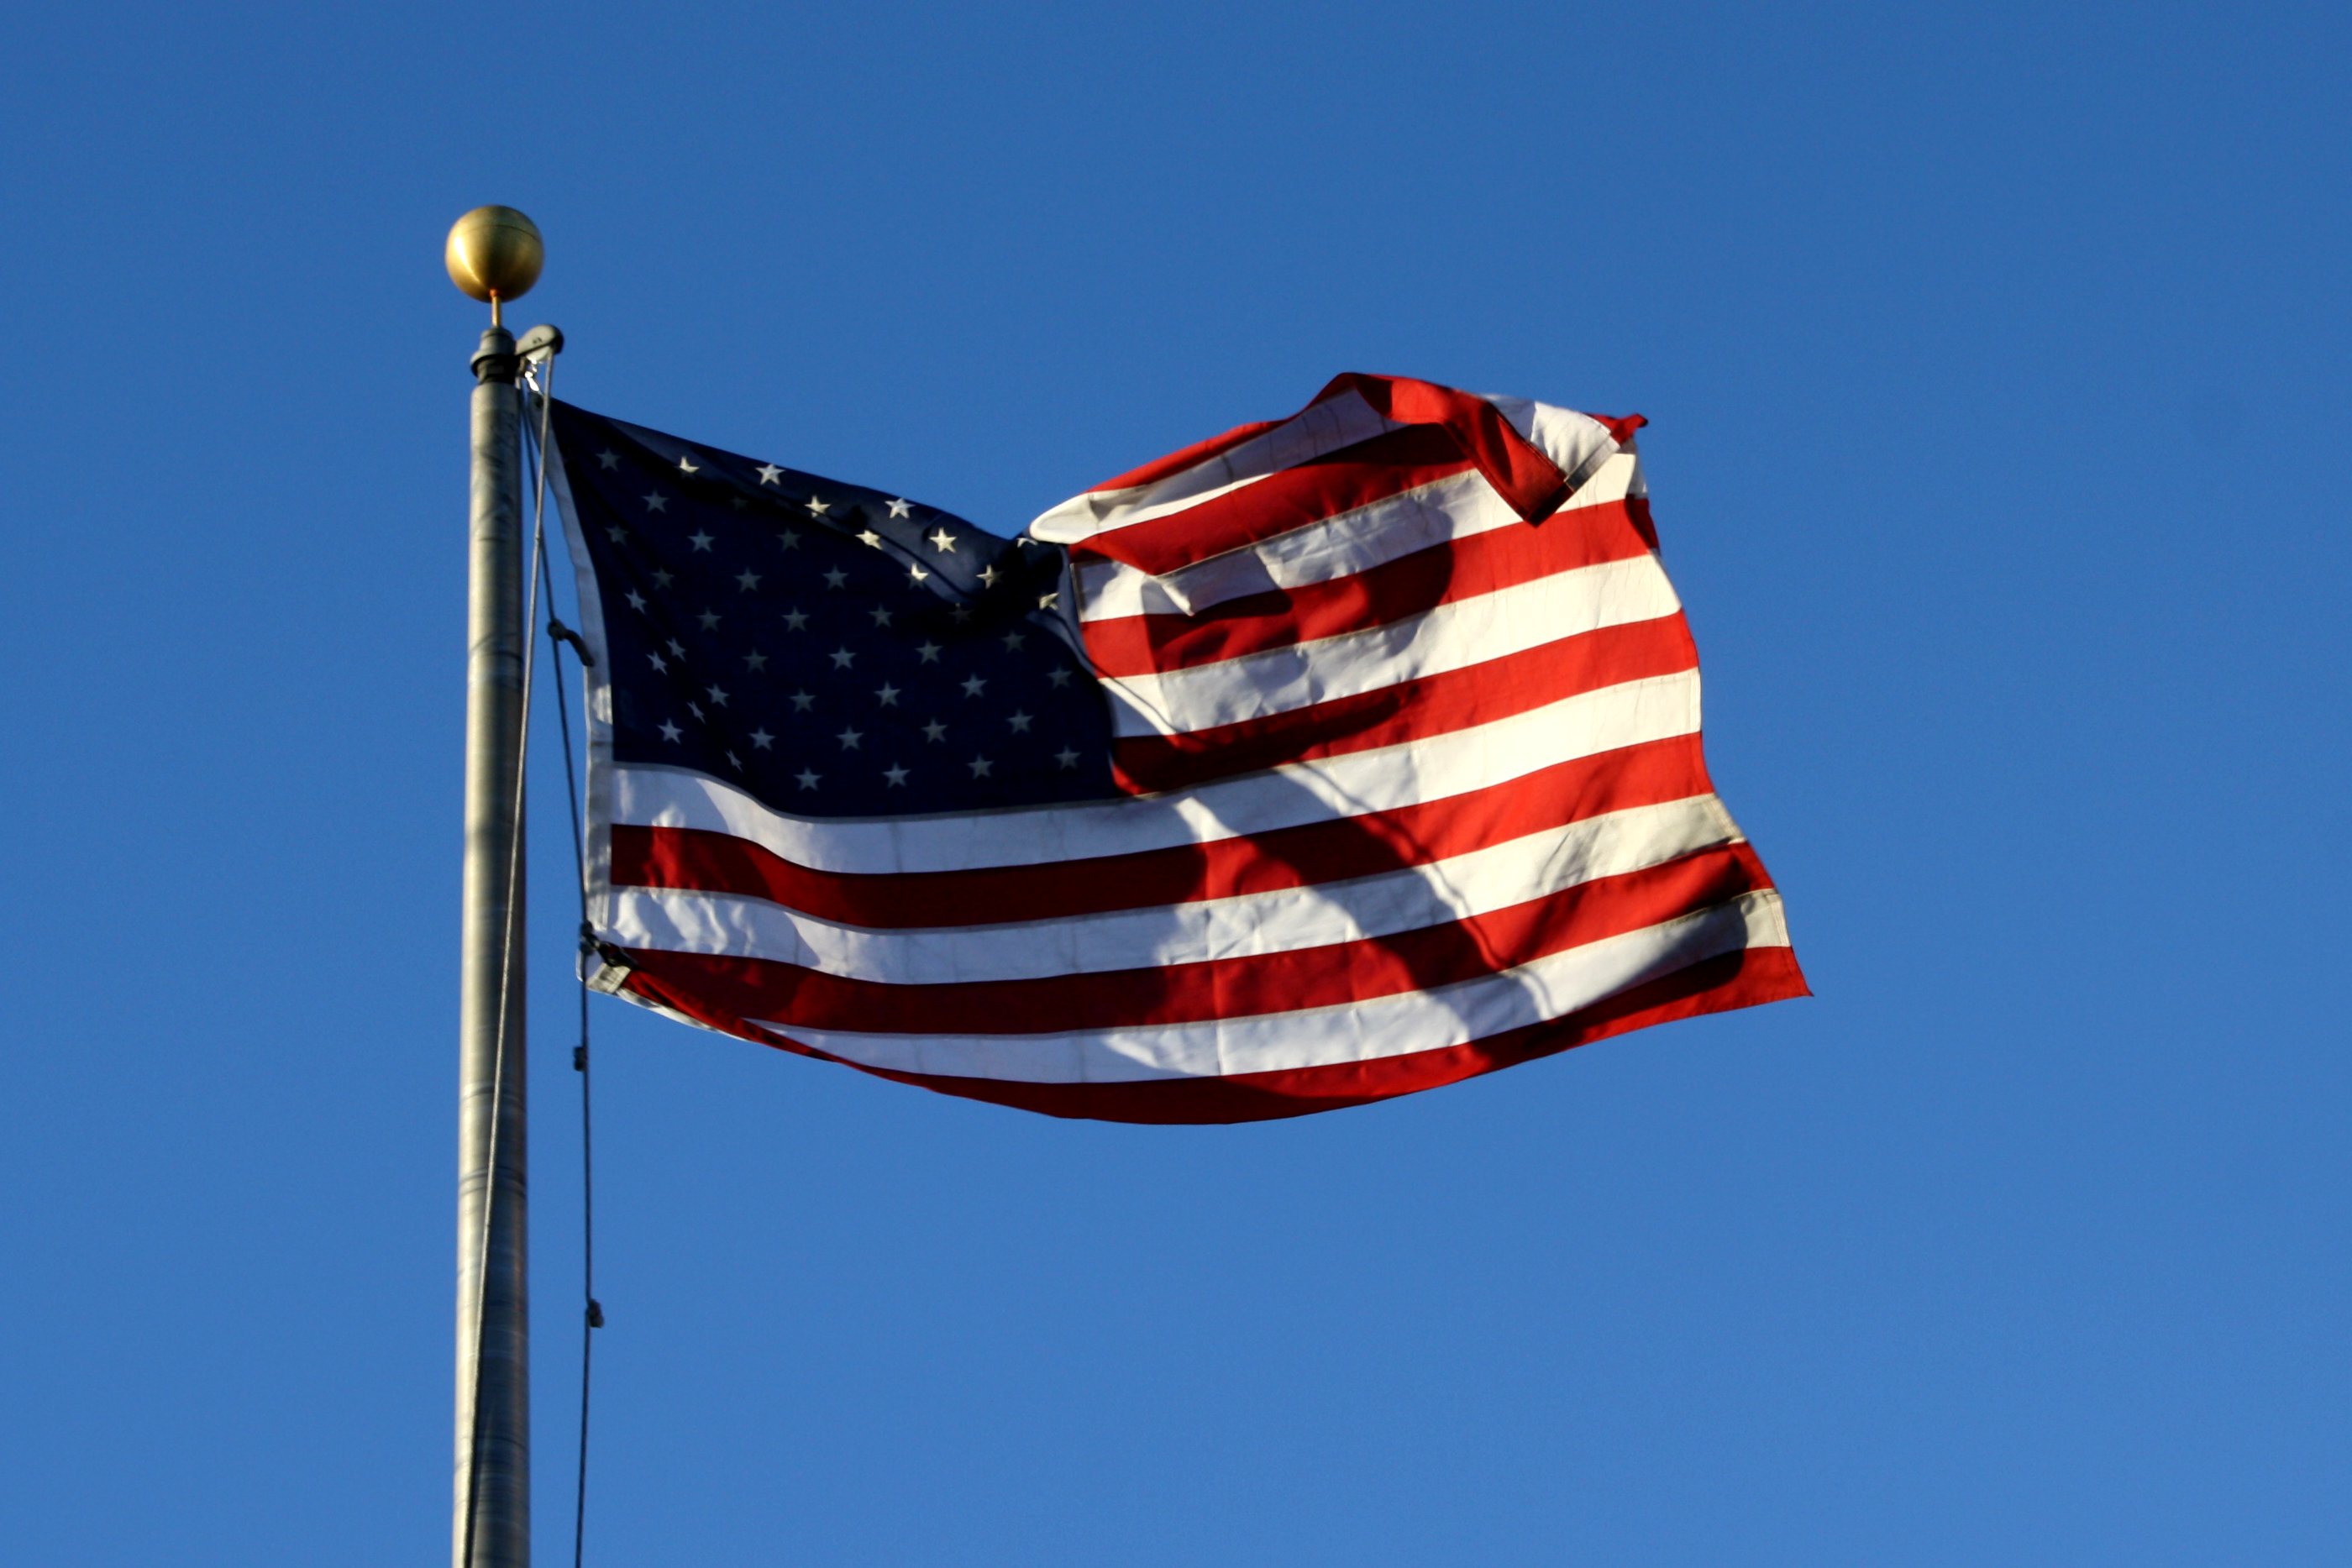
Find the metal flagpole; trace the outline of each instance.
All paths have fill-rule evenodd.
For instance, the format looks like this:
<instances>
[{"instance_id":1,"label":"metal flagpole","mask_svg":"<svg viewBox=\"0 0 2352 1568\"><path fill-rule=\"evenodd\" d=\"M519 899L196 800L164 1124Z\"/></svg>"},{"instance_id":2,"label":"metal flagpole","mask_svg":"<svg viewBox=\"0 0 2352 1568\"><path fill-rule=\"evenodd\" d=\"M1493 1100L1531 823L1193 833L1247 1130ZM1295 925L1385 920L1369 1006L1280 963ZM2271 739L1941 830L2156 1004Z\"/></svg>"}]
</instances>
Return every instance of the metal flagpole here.
<instances>
[{"instance_id":1,"label":"metal flagpole","mask_svg":"<svg viewBox=\"0 0 2352 1568\"><path fill-rule=\"evenodd\" d=\"M524 617L518 355L499 307L527 291L539 276L544 254L537 227L513 209L488 205L465 214L449 233L445 261L459 289L491 305L492 321L470 363L478 382L472 394L467 683L462 914L455 1500L452 1545L455 1568L526 1568L530 1559L529 1375L522 850L519 768L524 731Z\"/></svg>"}]
</instances>

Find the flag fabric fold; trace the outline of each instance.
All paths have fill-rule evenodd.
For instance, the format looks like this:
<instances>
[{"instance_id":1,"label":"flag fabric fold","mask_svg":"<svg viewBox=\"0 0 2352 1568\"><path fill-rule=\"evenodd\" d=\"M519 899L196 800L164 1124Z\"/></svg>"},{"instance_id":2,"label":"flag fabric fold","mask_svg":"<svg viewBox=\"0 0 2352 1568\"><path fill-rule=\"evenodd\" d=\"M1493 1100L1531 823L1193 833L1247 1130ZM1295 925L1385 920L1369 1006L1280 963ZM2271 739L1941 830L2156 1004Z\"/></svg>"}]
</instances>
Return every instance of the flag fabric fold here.
<instances>
[{"instance_id":1,"label":"flag fabric fold","mask_svg":"<svg viewBox=\"0 0 2352 1568\"><path fill-rule=\"evenodd\" d=\"M550 464L590 644L590 907L600 988L715 1030L941 1091L1061 1115L1150 1122L1227 1122L1299 1114L1425 1089L1651 1023L1804 994L1776 889L1710 785L1701 750L1696 653L1658 558L1633 434L1639 424L1396 378L1348 375L1290 419L1243 426L1088 490L1006 539L940 509L554 404Z\"/></svg>"}]
</instances>

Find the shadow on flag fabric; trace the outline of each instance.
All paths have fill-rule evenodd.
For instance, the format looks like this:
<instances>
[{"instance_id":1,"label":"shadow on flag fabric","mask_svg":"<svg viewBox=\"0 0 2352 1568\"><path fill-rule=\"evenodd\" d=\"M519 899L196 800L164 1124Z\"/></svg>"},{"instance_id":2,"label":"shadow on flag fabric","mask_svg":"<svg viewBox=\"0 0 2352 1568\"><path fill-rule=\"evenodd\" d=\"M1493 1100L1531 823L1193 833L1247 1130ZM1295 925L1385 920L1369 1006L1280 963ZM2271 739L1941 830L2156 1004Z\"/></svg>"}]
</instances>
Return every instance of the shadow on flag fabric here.
<instances>
[{"instance_id":1,"label":"shadow on flag fabric","mask_svg":"<svg viewBox=\"0 0 2352 1568\"><path fill-rule=\"evenodd\" d=\"M1772 883L1713 789L1702 758L1696 652L1657 553L1633 439L1639 424L1396 378L1343 375L1291 419L1244 426L1107 482L1003 538L939 508L553 404L551 468L589 644L591 984L706 1028L928 1088L1056 1115L1163 1123L1248 1121L1348 1106L1437 1086L1648 1024L1806 994Z\"/></svg>"}]
</instances>

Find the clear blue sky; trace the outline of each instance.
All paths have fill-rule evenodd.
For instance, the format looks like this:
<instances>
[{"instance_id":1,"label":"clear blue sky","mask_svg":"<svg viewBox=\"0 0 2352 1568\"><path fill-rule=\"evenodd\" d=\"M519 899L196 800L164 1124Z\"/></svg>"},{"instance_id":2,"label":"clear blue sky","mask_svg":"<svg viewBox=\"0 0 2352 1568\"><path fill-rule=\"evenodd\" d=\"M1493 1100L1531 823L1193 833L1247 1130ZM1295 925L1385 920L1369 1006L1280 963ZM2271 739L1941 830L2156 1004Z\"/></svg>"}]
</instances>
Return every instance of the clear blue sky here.
<instances>
[{"instance_id":1,"label":"clear blue sky","mask_svg":"<svg viewBox=\"0 0 2352 1568\"><path fill-rule=\"evenodd\" d=\"M2346 1048L2348 130L2346 14L2322 5L1033 7L163 7L104 4L10 14L0 246L0 804L10 825L0 1064L0 1539L26 1563L419 1563L446 1551L466 367L482 314L441 276L446 225L479 202L522 206L549 235L547 277L518 315L567 329L561 389L597 410L934 502L1008 531L1077 487L1237 422L1288 413L1339 370L1394 372L1653 419L1643 443L1666 550L1701 643L1717 782L1781 883L1817 999L1649 1031L1431 1095L1294 1124L1206 1130L1067 1124L923 1094L599 1005L601 1361L591 1561L868 1565L2315 1562L2352 1552ZM541 1560L568 1552L579 1220L560 778L539 779L534 1169Z\"/></svg>"}]
</instances>

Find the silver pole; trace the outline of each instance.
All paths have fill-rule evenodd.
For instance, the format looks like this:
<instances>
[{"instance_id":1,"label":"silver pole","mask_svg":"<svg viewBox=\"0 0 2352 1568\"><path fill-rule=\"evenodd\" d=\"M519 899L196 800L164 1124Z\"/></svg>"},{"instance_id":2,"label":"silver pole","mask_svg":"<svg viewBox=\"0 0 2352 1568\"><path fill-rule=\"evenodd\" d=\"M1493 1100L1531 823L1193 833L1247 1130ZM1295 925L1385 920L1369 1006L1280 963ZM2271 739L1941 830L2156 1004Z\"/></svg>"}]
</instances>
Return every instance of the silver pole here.
<instances>
[{"instance_id":1,"label":"silver pole","mask_svg":"<svg viewBox=\"0 0 2352 1568\"><path fill-rule=\"evenodd\" d=\"M467 686L461 981L456 1473L453 1561L457 1568L527 1568L530 1558L529 1376L523 925L520 794L516 773L523 733L523 580L518 361L511 334L494 325L473 359Z\"/></svg>"}]
</instances>

